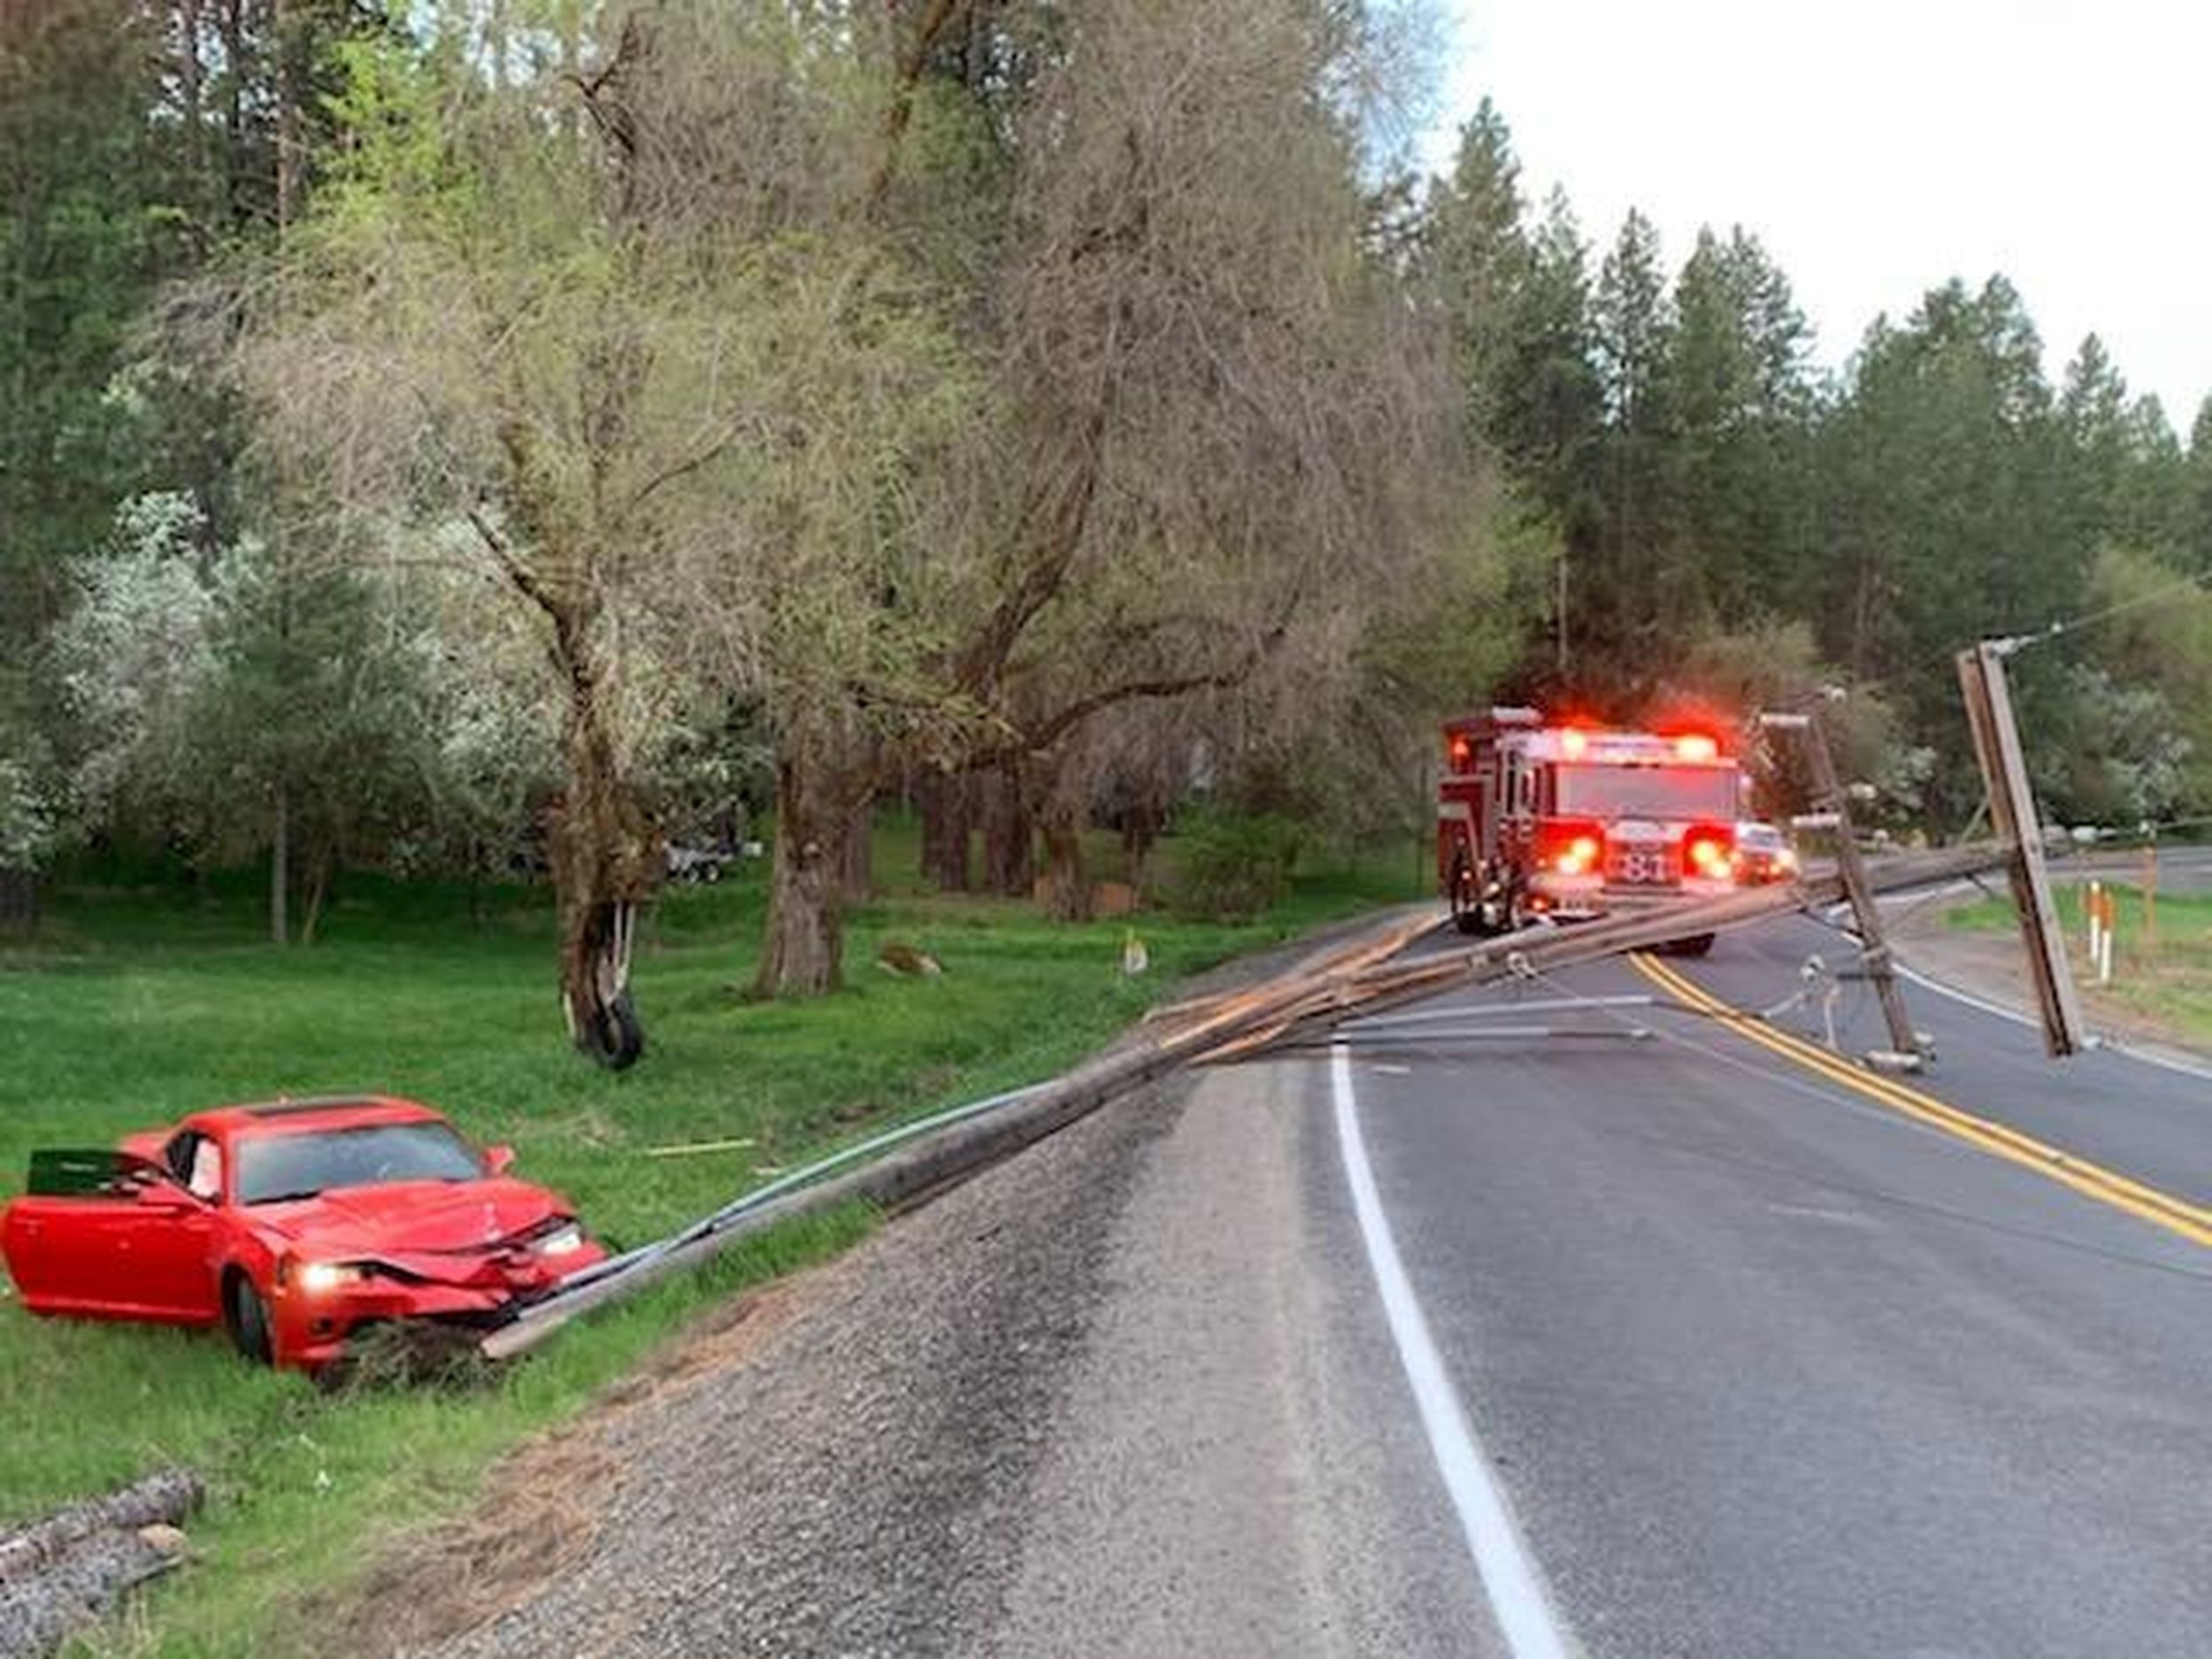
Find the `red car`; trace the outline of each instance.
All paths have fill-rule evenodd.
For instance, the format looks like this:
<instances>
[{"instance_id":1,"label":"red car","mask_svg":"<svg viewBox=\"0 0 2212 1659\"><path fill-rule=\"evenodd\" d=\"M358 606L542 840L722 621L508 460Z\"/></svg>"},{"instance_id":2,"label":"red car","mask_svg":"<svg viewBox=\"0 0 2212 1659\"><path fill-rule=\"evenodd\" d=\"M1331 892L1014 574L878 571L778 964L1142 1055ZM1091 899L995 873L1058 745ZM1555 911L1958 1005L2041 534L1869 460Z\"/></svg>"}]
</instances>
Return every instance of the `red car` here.
<instances>
[{"instance_id":1,"label":"red car","mask_svg":"<svg viewBox=\"0 0 2212 1659\"><path fill-rule=\"evenodd\" d=\"M35 1152L28 1192L0 1210L0 1251L26 1306L32 1313L226 1327L240 1351L257 1360L317 1371L340 1357L349 1337L375 1322L420 1318L488 1327L605 1254L560 1197L506 1174L513 1156L503 1147L480 1155L433 1109L403 1099L367 1096L233 1106L196 1113L172 1129L127 1136L119 1150Z\"/></svg>"}]
</instances>

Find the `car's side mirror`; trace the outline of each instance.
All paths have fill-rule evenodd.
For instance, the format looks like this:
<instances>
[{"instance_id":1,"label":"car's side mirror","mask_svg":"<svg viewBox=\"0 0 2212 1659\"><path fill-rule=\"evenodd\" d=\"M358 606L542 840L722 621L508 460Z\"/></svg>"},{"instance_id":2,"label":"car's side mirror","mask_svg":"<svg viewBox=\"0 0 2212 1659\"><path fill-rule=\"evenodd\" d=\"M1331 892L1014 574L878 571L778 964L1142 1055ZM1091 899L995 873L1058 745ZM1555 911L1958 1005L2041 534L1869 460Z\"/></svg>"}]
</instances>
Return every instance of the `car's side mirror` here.
<instances>
[{"instance_id":1,"label":"car's side mirror","mask_svg":"<svg viewBox=\"0 0 2212 1659\"><path fill-rule=\"evenodd\" d=\"M495 1177L504 1175L511 1169L517 1159L512 1147L502 1143L487 1148L484 1156L485 1168L488 1175Z\"/></svg>"}]
</instances>

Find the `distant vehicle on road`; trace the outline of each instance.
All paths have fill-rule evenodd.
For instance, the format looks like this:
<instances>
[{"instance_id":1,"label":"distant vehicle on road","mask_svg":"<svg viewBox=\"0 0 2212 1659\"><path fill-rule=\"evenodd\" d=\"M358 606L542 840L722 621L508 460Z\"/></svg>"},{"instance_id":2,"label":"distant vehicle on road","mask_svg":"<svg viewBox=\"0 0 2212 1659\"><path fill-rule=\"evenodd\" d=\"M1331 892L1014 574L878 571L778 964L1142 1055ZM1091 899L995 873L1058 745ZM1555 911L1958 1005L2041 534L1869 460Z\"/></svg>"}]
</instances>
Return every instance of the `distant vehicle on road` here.
<instances>
[{"instance_id":1,"label":"distant vehicle on road","mask_svg":"<svg viewBox=\"0 0 2212 1659\"><path fill-rule=\"evenodd\" d=\"M31 1313L225 1328L240 1352L260 1362L317 1371L342 1357L349 1340L376 1324L414 1319L488 1328L605 1254L563 1199L509 1174L511 1149L475 1150L439 1112L412 1101L373 1095L232 1106L196 1113L175 1126L127 1136L118 1148L35 1152L27 1193L0 1210L0 1255Z\"/></svg>"},{"instance_id":2,"label":"distant vehicle on road","mask_svg":"<svg viewBox=\"0 0 2212 1659\"><path fill-rule=\"evenodd\" d=\"M1712 733L1692 731L1654 733L1549 721L1532 708L1496 708L1445 724L1445 772L1440 782L1436 855L1440 887L1463 933L1508 932L1539 916L1571 921L1683 899L1717 897L1734 890L1736 828L1744 797L1742 769ZM1681 951L1701 954L1712 938L1704 934L1678 942Z\"/></svg>"},{"instance_id":3,"label":"distant vehicle on road","mask_svg":"<svg viewBox=\"0 0 2212 1659\"><path fill-rule=\"evenodd\" d=\"M1773 824L1747 820L1736 826L1735 866L1739 881L1745 886L1770 885L1795 879L1800 867L1797 856L1784 833Z\"/></svg>"},{"instance_id":4,"label":"distant vehicle on road","mask_svg":"<svg viewBox=\"0 0 2212 1659\"><path fill-rule=\"evenodd\" d=\"M672 881L691 883L715 883L721 879L725 866L732 861L732 853L715 848L684 846L671 842L665 849L665 867L668 879Z\"/></svg>"}]
</instances>

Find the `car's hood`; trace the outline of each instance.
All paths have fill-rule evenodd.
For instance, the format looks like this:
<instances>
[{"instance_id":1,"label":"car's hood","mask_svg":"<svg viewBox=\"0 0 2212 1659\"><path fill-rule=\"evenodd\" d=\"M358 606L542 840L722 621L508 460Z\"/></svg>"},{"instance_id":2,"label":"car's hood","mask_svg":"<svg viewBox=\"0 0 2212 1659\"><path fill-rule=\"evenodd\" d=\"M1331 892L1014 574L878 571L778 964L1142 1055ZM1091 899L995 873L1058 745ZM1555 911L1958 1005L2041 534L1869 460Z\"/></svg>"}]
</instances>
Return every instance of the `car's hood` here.
<instances>
[{"instance_id":1,"label":"car's hood","mask_svg":"<svg viewBox=\"0 0 2212 1659\"><path fill-rule=\"evenodd\" d=\"M568 1213L550 1193L528 1183L503 1177L467 1182L411 1182L334 1190L307 1199L251 1207L256 1221L323 1259L480 1256L495 1254L555 1216Z\"/></svg>"}]
</instances>

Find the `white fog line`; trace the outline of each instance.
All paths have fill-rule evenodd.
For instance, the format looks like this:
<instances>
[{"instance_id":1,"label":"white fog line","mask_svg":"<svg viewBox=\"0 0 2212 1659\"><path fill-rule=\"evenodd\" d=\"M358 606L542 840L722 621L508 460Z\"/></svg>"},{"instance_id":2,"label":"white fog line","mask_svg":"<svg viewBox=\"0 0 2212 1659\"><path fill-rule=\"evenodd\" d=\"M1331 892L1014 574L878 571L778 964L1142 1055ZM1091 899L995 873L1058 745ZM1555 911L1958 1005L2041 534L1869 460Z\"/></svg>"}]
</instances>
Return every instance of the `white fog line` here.
<instances>
[{"instance_id":1,"label":"white fog line","mask_svg":"<svg viewBox=\"0 0 2212 1659\"><path fill-rule=\"evenodd\" d=\"M1892 958L1900 977L1922 988L1981 1012L2020 1026L2040 1031L2040 1021L2020 1010L1983 997ZM2179 1075L2212 1081L2212 1068L2173 1056L2138 1048L2102 1033L2090 1033L2089 1048Z\"/></svg>"},{"instance_id":2,"label":"white fog line","mask_svg":"<svg viewBox=\"0 0 2212 1659\"><path fill-rule=\"evenodd\" d=\"M1554 1611L1549 1595L1451 1383L1407 1275L1379 1197L1360 1128L1348 1048L1340 1042L1333 1047L1331 1069L1335 1121L1353 1206L1387 1321L1434 1457L1495 1617L1514 1659L1569 1659L1575 1651Z\"/></svg>"}]
</instances>

